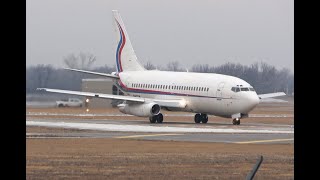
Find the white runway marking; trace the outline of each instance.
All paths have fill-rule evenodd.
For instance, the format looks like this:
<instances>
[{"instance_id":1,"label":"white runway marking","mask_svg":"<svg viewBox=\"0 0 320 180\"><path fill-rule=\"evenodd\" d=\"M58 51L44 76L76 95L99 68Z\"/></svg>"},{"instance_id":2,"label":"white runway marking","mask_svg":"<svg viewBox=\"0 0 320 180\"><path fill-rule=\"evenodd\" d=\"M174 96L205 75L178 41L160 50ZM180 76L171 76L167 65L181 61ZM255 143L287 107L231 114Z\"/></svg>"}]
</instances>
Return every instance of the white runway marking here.
<instances>
[{"instance_id":1,"label":"white runway marking","mask_svg":"<svg viewBox=\"0 0 320 180\"><path fill-rule=\"evenodd\" d=\"M80 114L62 113L55 113L37 112L27 112L27 115L38 116L68 116L85 117L89 117L93 116L98 117L104 116L109 117L109 116L118 117L125 117L132 116L134 115L122 114L100 114L86 113ZM294 117L293 115L289 114L249 114L249 117L253 117L257 118L268 117L281 118L290 117ZM165 117L192 117L195 115L193 114L164 114ZM214 115L213 117L215 117Z\"/></svg>"},{"instance_id":2,"label":"white runway marking","mask_svg":"<svg viewBox=\"0 0 320 180\"><path fill-rule=\"evenodd\" d=\"M275 133L286 134L290 134L294 133L293 129L276 129L274 128L269 130L263 129L238 129L243 127L238 126L234 128L224 128L224 129L212 127L210 128L197 128L175 127L170 127L161 125L157 126L145 125L129 125L107 124L84 123L77 123L55 122L44 122L30 121L26 121L26 126L39 126L63 128L78 129L94 130L105 131L111 131L134 132L203 132L226 133L269 133L273 134Z\"/></svg>"},{"instance_id":3,"label":"white runway marking","mask_svg":"<svg viewBox=\"0 0 320 180\"><path fill-rule=\"evenodd\" d=\"M292 138L288 139L277 139L263 140L248 141L236 142L233 143L239 144L243 144L258 143L270 142L274 142L289 141L294 141L294 139Z\"/></svg>"},{"instance_id":4,"label":"white runway marking","mask_svg":"<svg viewBox=\"0 0 320 180\"><path fill-rule=\"evenodd\" d=\"M113 138L123 139L134 138L149 137L165 136L171 136L184 135L182 134L146 134L144 135L137 135L125 136L121 136L115 137Z\"/></svg>"}]
</instances>

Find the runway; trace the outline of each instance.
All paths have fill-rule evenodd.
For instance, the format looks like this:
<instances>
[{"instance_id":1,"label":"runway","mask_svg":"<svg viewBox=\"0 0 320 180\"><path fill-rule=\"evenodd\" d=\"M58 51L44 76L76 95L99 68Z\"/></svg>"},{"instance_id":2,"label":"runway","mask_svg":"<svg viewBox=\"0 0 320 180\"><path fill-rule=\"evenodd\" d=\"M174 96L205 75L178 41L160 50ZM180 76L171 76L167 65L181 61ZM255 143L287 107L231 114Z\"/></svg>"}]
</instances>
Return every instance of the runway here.
<instances>
[{"instance_id":1,"label":"runway","mask_svg":"<svg viewBox=\"0 0 320 180\"><path fill-rule=\"evenodd\" d=\"M48 118L38 117L27 117L26 123L27 127L42 127L60 129L64 129L64 132L36 133L27 133L27 138L104 138L127 139L159 140L162 141L179 141L202 142L218 142L244 144L276 144L283 143L290 144L294 143L294 129L292 125L276 124L250 123L251 122L243 123L239 126L235 126L231 124L215 122L204 124L196 124L192 122L165 122L161 124L150 124L146 119L130 120L126 120L126 117L120 120L108 119L101 119L97 120L93 119L78 118L75 116L68 118L53 118L49 116Z\"/></svg>"}]
</instances>

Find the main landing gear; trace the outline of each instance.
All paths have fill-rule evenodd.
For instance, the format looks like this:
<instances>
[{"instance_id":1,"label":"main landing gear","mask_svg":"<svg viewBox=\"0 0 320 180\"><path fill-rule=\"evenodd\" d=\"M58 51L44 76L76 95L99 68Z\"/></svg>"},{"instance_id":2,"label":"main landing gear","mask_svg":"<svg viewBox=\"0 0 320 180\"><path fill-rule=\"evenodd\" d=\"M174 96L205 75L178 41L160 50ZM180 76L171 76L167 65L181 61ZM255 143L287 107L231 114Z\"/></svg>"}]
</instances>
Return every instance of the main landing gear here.
<instances>
[{"instance_id":1,"label":"main landing gear","mask_svg":"<svg viewBox=\"0 0 320 180\"><path fill-rule=\"evenodd\" d=\"M160 113L157 115L149 117L150 123L157 123L155 122L159 123L162 123L163 121L163 117L162 113Z\"/></svg>"},{"instance_id":2,"label":"main landing gear","mask_svg":"<svg viewBox=\"0 0 320 180\"><path fill-rule=\"evenodd\" d=\"M206 123L208 122L208 118L207 114L199 114L199 113L195 115L194 119L195 123L201 123L199 122Z\"/></svg>"},{"instance_id":3,"label":"main landing gear","mask_svg":"<svg viewBox=\"0 0 320 180\"><path fill-rule=\"evenodd\" d=\"M233 125L240 125L240 118L234 118L236 119L232 119L234 120L232 121Z\"/></svg>"}]
</instances>

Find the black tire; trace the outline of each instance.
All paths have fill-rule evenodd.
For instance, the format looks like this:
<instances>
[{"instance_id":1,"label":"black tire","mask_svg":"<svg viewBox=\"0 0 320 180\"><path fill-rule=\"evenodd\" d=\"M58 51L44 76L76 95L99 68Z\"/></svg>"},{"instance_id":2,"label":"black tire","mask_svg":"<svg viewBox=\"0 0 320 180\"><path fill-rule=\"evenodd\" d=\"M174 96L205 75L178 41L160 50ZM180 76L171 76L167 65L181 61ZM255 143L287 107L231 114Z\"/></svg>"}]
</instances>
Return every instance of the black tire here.
<instances>
[{"instance_id":1,"label":"black tire","mask_svg":"<svg viewBox=\"0 0 320 180\"><path fill-rule=\"evenodd\" d=\"M160 113L156 116L157 118L156 117L157 123L162 123L163 121L163 115Z\"/></svg>"},{"instance_id":2,"label":"black tire","mask_svg":"<svg viewBox=\"0 0 320 180\"><path fill-rule=\"evenodd\" d=\"M63 107L63 104L59 104L58 107Z\"/></svg>"},{"instance_id":3,"label":"black tire","mask_svg":"<svg viewBox=\"0 0 320 180\"><path fill-rule=\"evenodd\" d=\"M82 104L80 104L80 107L82 107Z\"/></svg>"},{"instance_id":4,"label":"black tire","mask_svg":"<svg viewBox=\"0 0 320 180\"><path fill-rule=\"evenodd\" d=\"M195 123L200 123L201 121L201 115L200 114L196 114L194 118Z\"/></svg>"},{"instance_id":5,"label":"black tire","mask_svg":"<svg viewBox=\"0 0 320 180\"><path fill-rule=\"evenodd\" d=\"M208 116L205 114L204 114L200 117L202 117L202 123L207 123L208 121Z\"/></svg>"},{"instance_id":6,"label":"black tire","mask_svg":"<svg viewBox=\"0 0 320 180\"><path fill-rule=\"evenodd\" d=\"M232 122L233 125L236 125L237 124L236 119L233 119Z\"/></svg>"},{"instance_id":7,"label":"black tire","mask_svg":"<svg viewBox=\"0 0 320 180\"><path fill-rule=\"evenodd\" d=\"M150 123L155 123L156 121L156 120L155 116L151 116L153 117L149 117Z\"/></svg>"},{"instance_id":8,"label":"black tire","mask_svg":"<svg viewBox=\"0 0 320 180\"><path fill-rule=\"evenodd\" d=\"M232 125L240 125L240 118L239 120L233 119L232 123L234 124Z\"/></svg>"}]
</instances>

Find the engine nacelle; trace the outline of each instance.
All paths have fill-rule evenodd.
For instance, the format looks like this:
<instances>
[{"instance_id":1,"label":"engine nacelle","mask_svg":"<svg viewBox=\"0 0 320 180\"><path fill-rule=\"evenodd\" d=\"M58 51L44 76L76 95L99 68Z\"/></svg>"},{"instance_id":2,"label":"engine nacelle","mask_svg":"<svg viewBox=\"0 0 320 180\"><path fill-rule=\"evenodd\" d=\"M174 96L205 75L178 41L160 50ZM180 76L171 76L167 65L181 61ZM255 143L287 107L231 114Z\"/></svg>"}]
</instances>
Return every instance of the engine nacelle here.
<instances>
[{"instance_id":1,"label":"engine nacelle","mask_svg":"<svg viewBox=\"0 0 320 180\"><path fill-rule=\"evenodd\" d=\"M119 111L123 113L137 116L144 117L150 117L156 115L157 115L160 113L160 109L161 109L159 105L155 103L144 103L142 104L123 104L119 105Z\"/></svg>"}]
</instances>

